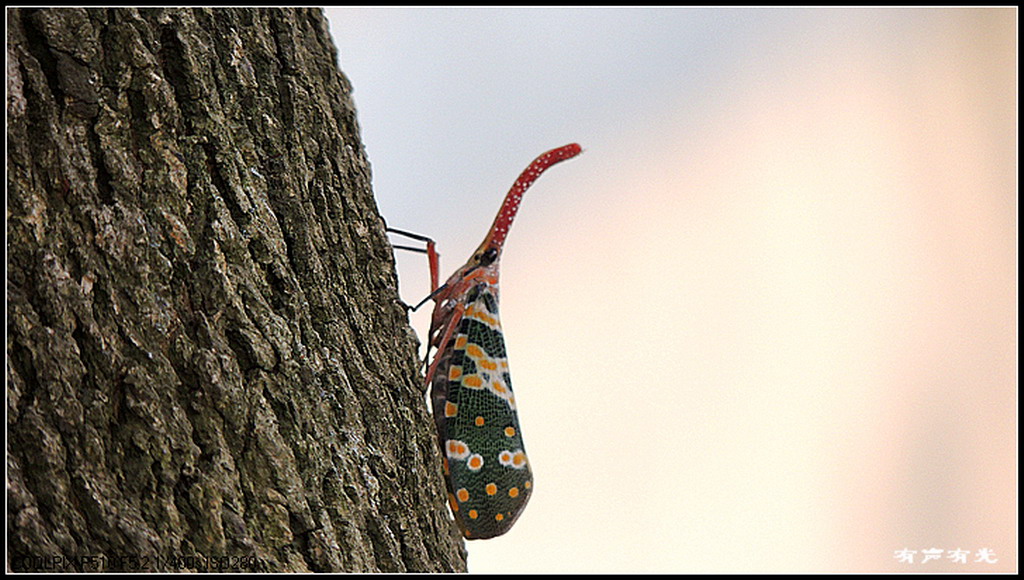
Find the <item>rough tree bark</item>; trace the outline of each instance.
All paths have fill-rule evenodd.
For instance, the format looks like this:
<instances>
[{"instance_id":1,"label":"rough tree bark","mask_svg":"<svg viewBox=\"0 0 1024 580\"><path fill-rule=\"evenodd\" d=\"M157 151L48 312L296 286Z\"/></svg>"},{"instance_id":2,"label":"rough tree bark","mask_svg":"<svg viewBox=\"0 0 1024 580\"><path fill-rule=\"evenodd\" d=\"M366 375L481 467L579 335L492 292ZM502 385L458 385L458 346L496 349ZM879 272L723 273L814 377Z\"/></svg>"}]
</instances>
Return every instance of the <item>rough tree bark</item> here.
<instances>
[{"instance_id":1,"label":"rough tree bark","mask_svg":"<svg viewBox=\"0 0 1024 580\"><path fill-rule=\"evenodd\" d=\"M8 14L7 421L8 570L234 570L393 571L465 570L465 551L446 510L439 460L416 361L415 342L397 295L393 258L370 189L369 165L359 137L348 81L339 71L324 17L317 9L14 9Z\"/></svg>"}]
</instances>

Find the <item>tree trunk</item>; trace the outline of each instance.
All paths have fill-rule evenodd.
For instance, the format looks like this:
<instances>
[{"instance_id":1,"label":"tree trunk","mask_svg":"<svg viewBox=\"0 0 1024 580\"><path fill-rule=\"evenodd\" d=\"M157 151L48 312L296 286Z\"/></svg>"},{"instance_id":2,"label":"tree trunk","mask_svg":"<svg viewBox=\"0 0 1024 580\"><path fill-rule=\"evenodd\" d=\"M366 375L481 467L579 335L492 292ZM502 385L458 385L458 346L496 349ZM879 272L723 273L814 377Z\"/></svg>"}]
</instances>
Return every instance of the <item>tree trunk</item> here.
<instances>
[{"instance_id":1,"label":"tree trunk","mask_svg":"<svg viewBox=\"0 0 1024 580\"><path fill-rule=\"evenodd\" d=\"M397 293L393 257L371 192L369 165L359 137L351 95L320 11L301 9L12 9L8 11L7 402L8 570L464 571L466 552L448 516L437 448L416 360L416 343Z\"/></svg>"}]
</instances>

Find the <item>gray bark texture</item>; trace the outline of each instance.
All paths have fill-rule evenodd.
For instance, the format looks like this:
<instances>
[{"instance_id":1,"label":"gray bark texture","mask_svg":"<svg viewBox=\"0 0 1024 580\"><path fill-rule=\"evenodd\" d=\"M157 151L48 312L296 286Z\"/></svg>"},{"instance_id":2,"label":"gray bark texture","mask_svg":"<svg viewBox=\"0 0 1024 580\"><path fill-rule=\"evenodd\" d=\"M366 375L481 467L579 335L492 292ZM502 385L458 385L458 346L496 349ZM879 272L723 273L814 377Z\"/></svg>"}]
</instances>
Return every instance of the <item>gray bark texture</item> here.
<instances>
[{"instance_id":1,"label":"gray bark texture","mask_svg":"<svg viewBox=\"0 0 1024 580\"><path fill-rule=\"evenodd\" d=\"M448 515L437 445L425 403L414 337L399 298L393 257L375 203L348 82L340 71L322 12L305 9L65 9L8 9L7 44L7 567L8 571L197 570L343 571L465 571L465 548Z\"/></svg>"}]
</instances>

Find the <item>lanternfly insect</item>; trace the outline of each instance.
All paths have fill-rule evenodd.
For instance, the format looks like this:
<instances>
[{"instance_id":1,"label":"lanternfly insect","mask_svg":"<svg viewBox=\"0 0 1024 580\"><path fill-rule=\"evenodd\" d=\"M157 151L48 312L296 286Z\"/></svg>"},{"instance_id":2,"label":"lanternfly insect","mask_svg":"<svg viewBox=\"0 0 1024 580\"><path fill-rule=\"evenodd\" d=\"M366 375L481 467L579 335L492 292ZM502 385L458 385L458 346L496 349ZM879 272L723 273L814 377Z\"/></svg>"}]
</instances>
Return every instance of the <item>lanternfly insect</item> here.
<instances>
[{"instance_id":1,"label":"lanternfly insect","mask_svg":"<svg viewBox=\"0 0 1024 580\"><path fill-rule=\"evenodd\" d=\"M431 389L432 408L443 458L449 501L456 522L466 539L486 539L500 535L509 530L524 508L532 491L532 474L523 446L498 312L500 255L508 232L525 192L544 171L556 163L575 157L581 152L580 145L573 143L541 154L521 173L508 193L485 239L469 260L442 285L437 287L437 255L432 241L424 237L388 228L393 232L426 241L431 266L432 292L427 298L435 301L428 338L426 383ZM435 356L430 360L430 348L436 349Z\"/></svg>"}]
</instances>

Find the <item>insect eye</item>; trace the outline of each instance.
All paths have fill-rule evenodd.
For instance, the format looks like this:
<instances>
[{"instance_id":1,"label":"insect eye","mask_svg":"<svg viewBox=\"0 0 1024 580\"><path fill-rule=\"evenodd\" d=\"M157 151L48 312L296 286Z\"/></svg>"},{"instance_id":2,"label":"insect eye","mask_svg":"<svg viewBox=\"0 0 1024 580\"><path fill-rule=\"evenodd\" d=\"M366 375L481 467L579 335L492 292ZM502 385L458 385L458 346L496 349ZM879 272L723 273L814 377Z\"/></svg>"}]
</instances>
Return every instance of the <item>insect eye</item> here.
<instances>
[{"instance_id":1,"label":"insect eye","mask_svg":"<svg viewBox=\"0 0 1024 580\"><path fill-rule=\"evenodd\" d=\"M481 266L486 266L492 263L497 259L498 253L497 249L493 248L489 248L481 254L479 258L479 262Z\"/></svg>"}]
</instances>

